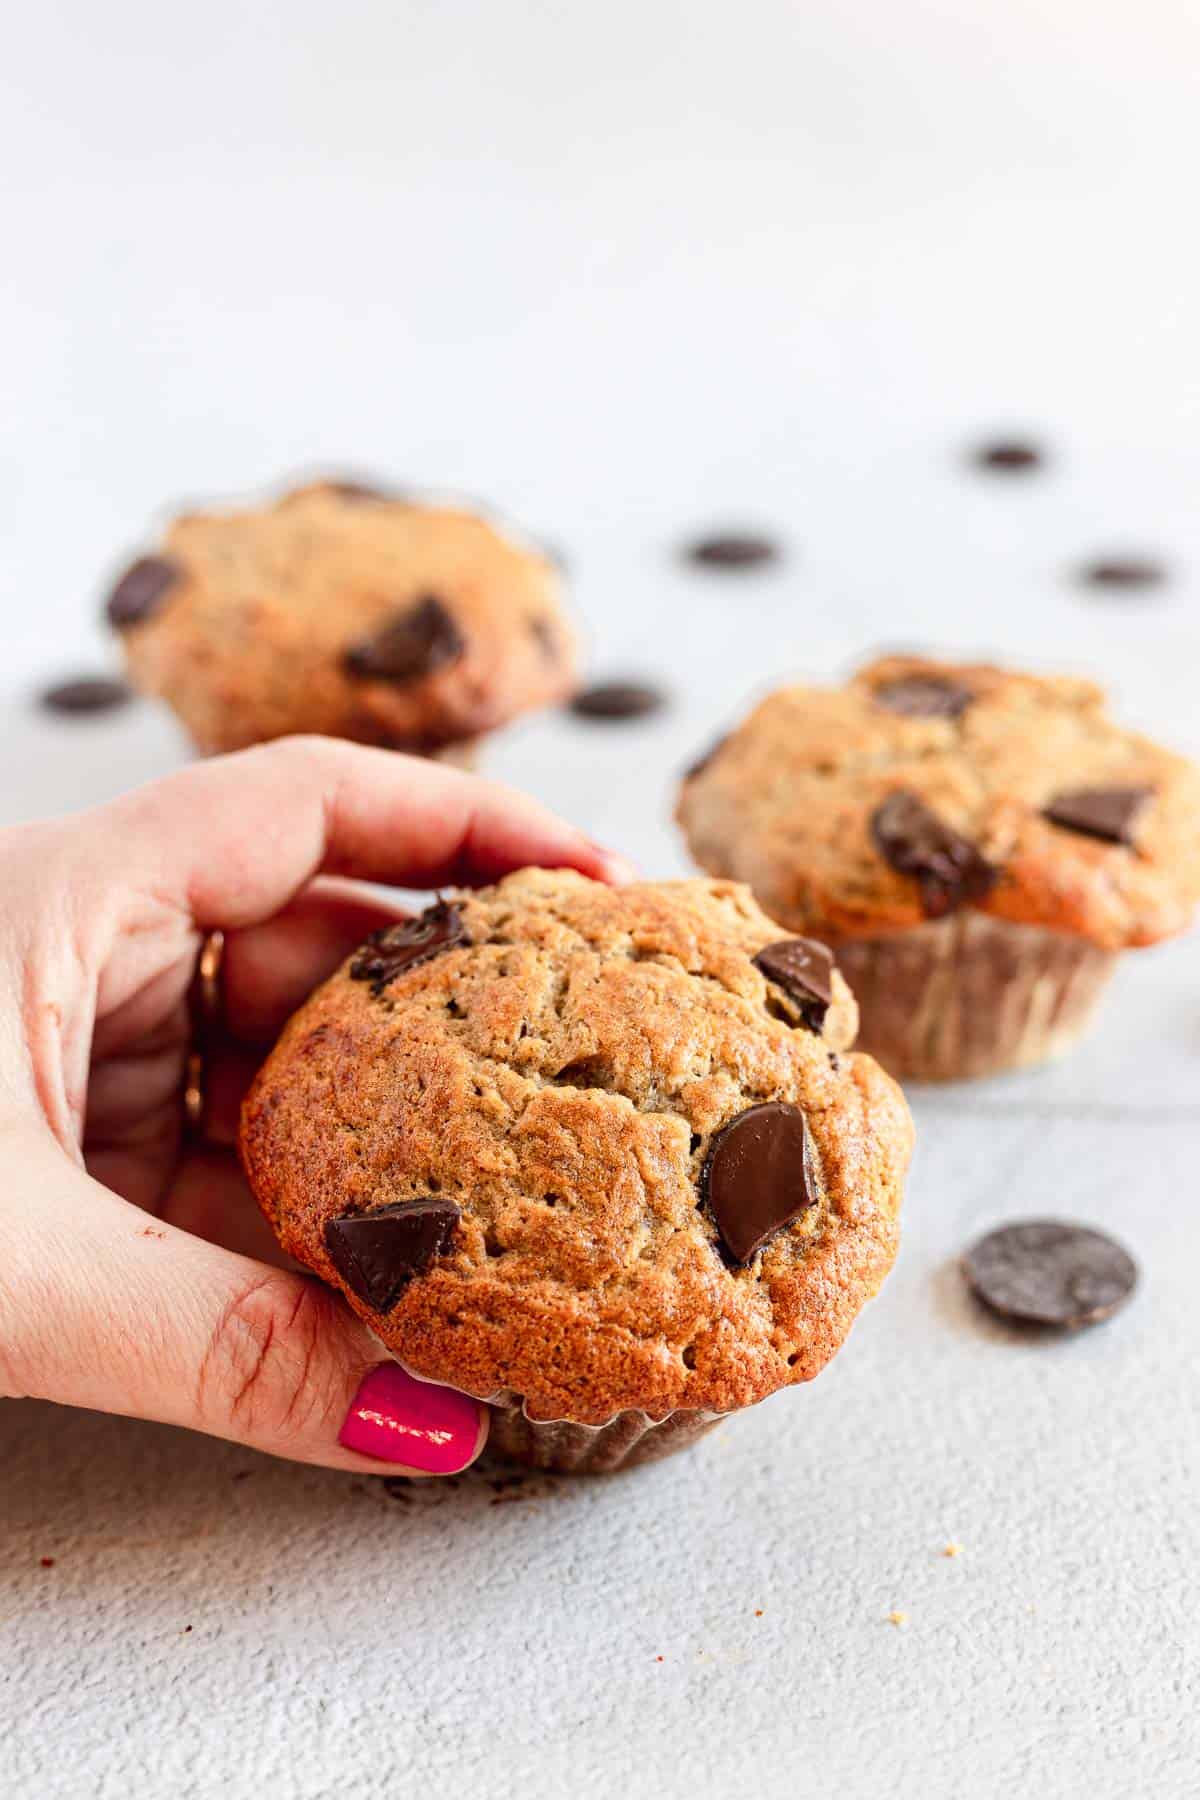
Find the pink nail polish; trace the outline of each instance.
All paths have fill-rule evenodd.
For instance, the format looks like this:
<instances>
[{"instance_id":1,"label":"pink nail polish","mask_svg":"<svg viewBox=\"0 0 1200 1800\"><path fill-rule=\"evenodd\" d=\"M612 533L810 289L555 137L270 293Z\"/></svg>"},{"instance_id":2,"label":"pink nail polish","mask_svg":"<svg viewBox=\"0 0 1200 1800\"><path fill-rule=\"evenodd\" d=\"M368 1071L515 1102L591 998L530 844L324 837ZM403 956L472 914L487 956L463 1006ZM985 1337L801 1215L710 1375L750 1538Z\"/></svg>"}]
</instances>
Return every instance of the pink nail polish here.
<instances>
[{"instance_id":1,"label":"pink nail polish","mask_svg":"<svg viewBox=\"0 0 1200 1800\"><path fill-rule=\"evenodd\" d=\"M340 1444L360 1454L435 1474L452 1474L464 1468L473 1456L480 1429L479 1408L473 1400L451 1389L419 1381L396 1364L388 1362L377 1365L363 1378L339 1434Z\"/></svg>"}]
</instances>

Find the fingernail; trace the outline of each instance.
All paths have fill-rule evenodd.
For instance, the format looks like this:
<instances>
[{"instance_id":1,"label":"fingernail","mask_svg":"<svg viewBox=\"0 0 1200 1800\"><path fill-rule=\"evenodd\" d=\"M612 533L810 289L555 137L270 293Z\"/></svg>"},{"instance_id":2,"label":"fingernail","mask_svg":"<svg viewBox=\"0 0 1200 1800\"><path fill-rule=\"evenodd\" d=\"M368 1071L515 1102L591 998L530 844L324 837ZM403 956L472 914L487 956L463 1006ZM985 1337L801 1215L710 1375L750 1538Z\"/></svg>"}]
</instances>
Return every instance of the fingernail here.
<instances>
[{"instance_id":1,"label":"fingernail","mask_svg":"<svg viewBox=\"0 0 1200 1800\"><path fill-rule=\"evenodd\" d=\"M634 864L618 852L610 850L593 842L592 847L600 864L599 873L603 879L615 885L619 885L636 880L638 872Z\"/></svg>"},{"instance_id":2,"label":"fingernail","mask_svg":"<svg viewBox=\"0 0 1200 1800\"><path fill-rule=\"evenodd\" d=\"M377 1365L363 1378L339 1434L339 1443L360 1454L435 1474L452 1474L464 1468L472 1459L480 1433L480 1409L474 1400L451 1389L419 1381L396 1364L388 1362Z\"/></svg>"}]
</instances>

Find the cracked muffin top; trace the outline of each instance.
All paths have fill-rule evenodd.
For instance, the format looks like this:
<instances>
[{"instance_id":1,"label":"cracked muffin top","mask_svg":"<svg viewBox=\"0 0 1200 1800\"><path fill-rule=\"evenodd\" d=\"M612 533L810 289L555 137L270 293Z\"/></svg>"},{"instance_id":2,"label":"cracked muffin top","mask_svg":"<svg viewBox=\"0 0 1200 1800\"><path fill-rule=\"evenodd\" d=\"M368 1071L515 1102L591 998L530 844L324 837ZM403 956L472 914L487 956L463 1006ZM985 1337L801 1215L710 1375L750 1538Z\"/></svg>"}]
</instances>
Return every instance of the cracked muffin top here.
<instances>
[{"instance_id":1,"label":"cracked muffin top","mask_svg":"<svg viewBox=\"0 0 1200 1800\"><path fill-rule=\"evenodd\" d=\"M120 635L134 684L169 701L202 751L232 750L294 732L311 732L426 753L479 736L525 710L560 700L574 687L575 643L561 604L562 579L548 556L511 540L473 513L417 503L353 483L322 482L299 488L262 509L185 514L169 525L160 548L126 570L107 599L108 620Z\"/></svg>"},{"instance_id":2,"label":"cracked muffin top","mask_svg":"<svg viewBox=\"0 0 1200 1800\"><path fill-rule=\"evenodd\" d=\"M460 894L372 940L291 1019L244 1104L240 1147L251 1186L284 1247L334 1286L412 1372L490 1398L522 1399L528 1417L598 1424L631 1407L658 1418L679 1407L729 1411L818 1373L892 1264L912 1127L902 1093L869 1057L845 1052L858 1023L852 998L822 945L784 937L740 885L700 880L610 888L573 873L526 870L476 894Z\"/></svg>"},{"instance_id":3,"label":"cracked muffin top","mask_svg":"<svg viewBox=\"0 0 1200 1800\"><path fill-rule=\"evenodd\" d=\"M1009 921L1078 934L1109 950L1153 942L1186 928L1200 895L1200 773L1194 765L1108 719L1102 690L1083 679L1033 677L990 666L891 656L866 665L841 689L789 687L772 694L685 779L676 812L696 860L711 873L747 882L766 909L792 929L835 941L906 929L968 905Z\"/></svg>"}]
</instances>

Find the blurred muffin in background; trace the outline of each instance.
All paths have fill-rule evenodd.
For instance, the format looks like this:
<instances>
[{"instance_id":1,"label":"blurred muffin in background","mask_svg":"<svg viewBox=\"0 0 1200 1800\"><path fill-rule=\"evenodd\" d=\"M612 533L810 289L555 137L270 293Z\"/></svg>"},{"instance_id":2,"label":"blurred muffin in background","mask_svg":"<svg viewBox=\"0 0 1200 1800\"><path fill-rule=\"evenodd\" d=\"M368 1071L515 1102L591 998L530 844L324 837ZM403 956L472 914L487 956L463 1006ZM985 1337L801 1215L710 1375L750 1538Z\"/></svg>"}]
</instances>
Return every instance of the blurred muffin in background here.
<instances>
[{"instance_id":1,"label":"blurred muffin in background","mask_svg":"<svg viewBox=\"0 0 1200 1800\"><path fill-rule=\"evenodd\" d=\"M576 645L562 602L562 575L549 556L468 510L418 502L359 482L327 480L307 484L260 508L180 514L168 527L159 546L126 569L107 598L107 618L122 642L132 683L170 703L201 753L223 752L297 732L322 734L467 763L481 738L526 711L563 700L575 685Z\"/></svg>"},{"instance_id":2,"label":"blurred muffin in background","mask_svg":"<svg viewBox=\"0 0 1200 1800\"><path fill-rule=\"evenodd\" d=\"M710 873L747 882L764 908L785 926L830 944L861 1008L860 1044L896 1076L936 1080L984 1075L1041 1061L1069 1048L1084 1029L1120 950L1154 943L1187 927L1200 896L1200 769L1107 719L1102 691L1089 682L891 655L865 667L842 689L785 688L772 694L684 779L677 814L696 860Z\"/></svg>"}]
</instances>

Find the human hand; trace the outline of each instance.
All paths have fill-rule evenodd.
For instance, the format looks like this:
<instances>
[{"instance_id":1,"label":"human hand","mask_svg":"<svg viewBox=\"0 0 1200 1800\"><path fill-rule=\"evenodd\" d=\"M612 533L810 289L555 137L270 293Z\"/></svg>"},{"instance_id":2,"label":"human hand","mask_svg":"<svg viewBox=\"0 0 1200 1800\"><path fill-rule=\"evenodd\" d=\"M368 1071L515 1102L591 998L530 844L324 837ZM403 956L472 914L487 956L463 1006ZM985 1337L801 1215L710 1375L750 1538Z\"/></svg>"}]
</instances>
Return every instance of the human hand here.
<instances>
[{"instance_id":1,"label":"human hand","mask_svg":"<svg viewBox=\"0 0 1200 1800\"><path fill-rule=\"evenodd\" d=\"M621 879L625 866L527 798L434 763L323 739L296 738L189 768L89 814L0 833L0 1142L5 1185L0 1203L0 1391L178 1424L298 1460L363 1471L447 1474L472 1462L487 1437L486 1407L406 1375L331 1290L287 1268L243 1181L233 1148L242 1094L286 1018L369 932L399 913L360 882L421 886L489 880L524 864L572 867L599 879ZM191 1036L189 993L204 934L224 931L222 1034L207 1056L204 1139L186 1135L181 1100Z\"/></svg>"}]
</instances>

